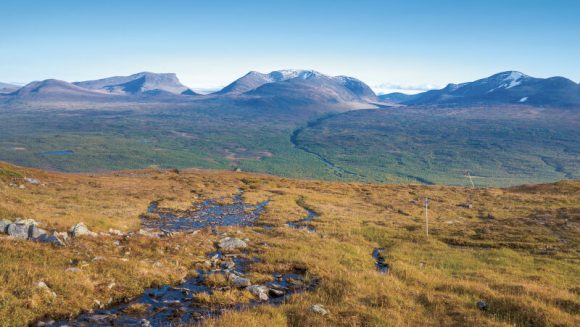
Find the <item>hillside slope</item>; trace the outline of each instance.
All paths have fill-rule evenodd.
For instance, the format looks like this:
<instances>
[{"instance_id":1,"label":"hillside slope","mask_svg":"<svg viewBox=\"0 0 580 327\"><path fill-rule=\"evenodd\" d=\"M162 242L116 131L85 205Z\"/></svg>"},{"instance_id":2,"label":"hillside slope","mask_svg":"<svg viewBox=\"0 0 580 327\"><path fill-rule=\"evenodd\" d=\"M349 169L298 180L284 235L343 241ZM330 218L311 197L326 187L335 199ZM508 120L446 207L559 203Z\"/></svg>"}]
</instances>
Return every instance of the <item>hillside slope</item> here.
<instances>
[{"instance_id":1,"label":"hillside slope","mask_svg":"<svg viewBox=\"0 0 580 327\"><path fill-rule=\"evenodd\" d=\"M33 218L46 230L64 231L80 221L101 235L72 238L64 248L31 241L17 241L0 234L0 274L2 278L0 320L1 326L25 326L43 317L63 318L138 295L152 285L175 284L198 269L204 270L205 254L215 251L214 244L226 235L247 240L246 251L255 257L247 277L254 282L267 281L275 271L306 271L307 280L319 279L318 288L292 296L280 306L262 305L238 312L230 306L220 317L205 320L207 326L302 326L306 325L327 326L394 325L577 326L580 322L577 314L580 267L576 251L580 245L580 183L576 181L503 189L486 189L326 182L283 179L264 175L202 170L178 171L149 170L114 172L103 174L62 174L22 168L0 163L0 219ZM134 234L122 236L107 232L112 227L122 233L141 229L139 215L145 214L152 201L167 212L188 208L205 200L236 194L243 189L243 199L250 204L270 200L255 225L246 227L220 227L162 238ZM218 308L254 299L254 295L238 289L225 279L215 278L207 282L224 288L211 294L194 296L186 307L207 306ZM317 214L307 224L310 228L295 229L285 225L307 216L306 209ZM429 238L424 233L423 197L429 197ZM388 274L377 271L375 252L388 267ZM310 309L315 304L321 304L330 314L320 315ZM134 306L126 310L138 316L148 307ZM486 304L485 310L478 309L478 300Z\"/></svg>"}]
</instances>

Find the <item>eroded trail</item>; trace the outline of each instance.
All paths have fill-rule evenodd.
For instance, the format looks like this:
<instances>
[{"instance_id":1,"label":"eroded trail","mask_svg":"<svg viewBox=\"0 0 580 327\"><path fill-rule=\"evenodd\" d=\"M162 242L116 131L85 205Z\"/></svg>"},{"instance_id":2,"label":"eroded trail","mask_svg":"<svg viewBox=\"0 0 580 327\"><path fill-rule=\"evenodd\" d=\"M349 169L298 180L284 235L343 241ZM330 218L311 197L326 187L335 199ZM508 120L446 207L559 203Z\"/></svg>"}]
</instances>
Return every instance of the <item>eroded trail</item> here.
<instances>
[{"instance_id":1,"label":"eroded trail","mask_svg":"<svg viewBox=\"0 0 580 327\"><path fill-rule=\"evenodd\" d=\"M270 281L255 284L247 276L252 270L252 265L261 262L247 248L246 242L252 241L225 237L216 246L216 251L208 254L205 260L195 263L196 267L195 274L176 286L167 285L148 289L140 296L124 303L115 304L107 308L81 314L73 319L56 321L47 320L39 322L39 326L147 326L196 325L209 318L216 317L228 310L242 310L261 305L276 305L284 303L292 294L312 290L318 286L319 279L309 275L307 270L295 267L293 270L273 273ZM179 212L159 207L155 201L148 207L148 215L142 216L142 224L148 228L168 229L172 232L180 232L209 227L238 225L249 226L257 220L268 201L263 202L254 206L244 203L240 194L234 196L232 204L221 205L215 200L205 201L195 209ZM211 296L231 295L236 294L235 300L228 303L216 303ZM151 214L159 215L154 219Z\"/></svg>"}]
</instances>

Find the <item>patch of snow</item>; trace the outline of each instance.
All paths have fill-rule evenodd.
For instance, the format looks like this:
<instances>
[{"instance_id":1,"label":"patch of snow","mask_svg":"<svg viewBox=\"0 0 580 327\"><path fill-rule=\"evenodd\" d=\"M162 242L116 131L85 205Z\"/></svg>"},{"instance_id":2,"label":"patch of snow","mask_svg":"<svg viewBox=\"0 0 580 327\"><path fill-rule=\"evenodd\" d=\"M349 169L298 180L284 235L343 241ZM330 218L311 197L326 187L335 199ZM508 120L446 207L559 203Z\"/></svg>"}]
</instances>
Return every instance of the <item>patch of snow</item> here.
<instances>
[{"instance_id":1,"label":"patch of snow","mask_svg":"<svg viewBox=\"0 0 580 327\"><path fill-rule=\"evenodd\" d=\"M520 99L519 102L523 102L522 103L527 101L528 99L528 97L524 97Z\"/></svg>"},{"instance_id":2,"label":"patch of snow","mask_svg":"<svg viewBox=\"0 0 580 327\"><path fill-rule=\"evenodd\" d=\"M523 80L523 79L527 76L522 73L515 71L513 71L508 74L504 75L505 77L500 81L500 85L488 91L487 93L490 93L495 91L499 89L508 89L512 88L521 84Z\"/></svg>"},{"instance_id":3,"label":"patch of snow","mask_svg":"<svg viewBox=\"0 0 580 327\"><path fill-rule=\"evenodd\" d=\"M505 88L508 89L516 86L521 84L521 82L524 76L524 74L517 72L513 71L515 72L511 72L509 76L504 79L504 82L509 83Z\"/></svg>"}]
</instances>

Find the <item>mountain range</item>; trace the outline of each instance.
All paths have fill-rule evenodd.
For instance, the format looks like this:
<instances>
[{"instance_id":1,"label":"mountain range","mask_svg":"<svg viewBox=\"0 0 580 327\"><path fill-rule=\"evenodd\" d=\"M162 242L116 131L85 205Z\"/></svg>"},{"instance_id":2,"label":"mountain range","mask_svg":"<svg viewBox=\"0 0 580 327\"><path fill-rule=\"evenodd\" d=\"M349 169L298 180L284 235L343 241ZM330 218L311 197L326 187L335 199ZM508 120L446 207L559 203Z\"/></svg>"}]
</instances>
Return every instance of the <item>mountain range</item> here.
<instances>
[{"instance_id":1,"label":"mountain range","mask_svg":"<svg viewBox=\"0 0 580 327\"><path fill-rule=\"evenodd\" d=\"M380 100L393 102L406 105L482 105L505 104L523 104L539 106L575 106L580 105L580 85L563 77L535 78L516 71L506 71L476 81L458 84L448 84L445 88L438 90L432 90L417 94L411 95L399 93L393 93L379 96Z\"/></svg>"},{"instance_id":2,"label":"mountain range","mask_svg":"<svg viewBox=\"0 0 580 327\"><path fill-rule=\"evenodd\" d=\"M69 83L52 79L30 83L22 87L4 83L0 84L0 103L23 102L41 102L47 105L51 102L59 103L92 102L181 102L185 103L207 99L227 99L265 105L284 104L289 106L318 107L349 109L372 108L379 105L436 106L450 106L497 105L501 104L568 107L580 105L580 85L564 77L536 78L514 71L503 72L476 81L457 84L450 84L439 90L432 90L412 95L400 93L393 93L377 96L369 86L356 78L345 76L329 76L313 70L279 70L265 74L253 71L236 80L219 91L208 95L200 95L181 83L174 73L161 74L148 72L143 72L127 76L117 76L94 80Z\"/></svg>"}]
</instances>

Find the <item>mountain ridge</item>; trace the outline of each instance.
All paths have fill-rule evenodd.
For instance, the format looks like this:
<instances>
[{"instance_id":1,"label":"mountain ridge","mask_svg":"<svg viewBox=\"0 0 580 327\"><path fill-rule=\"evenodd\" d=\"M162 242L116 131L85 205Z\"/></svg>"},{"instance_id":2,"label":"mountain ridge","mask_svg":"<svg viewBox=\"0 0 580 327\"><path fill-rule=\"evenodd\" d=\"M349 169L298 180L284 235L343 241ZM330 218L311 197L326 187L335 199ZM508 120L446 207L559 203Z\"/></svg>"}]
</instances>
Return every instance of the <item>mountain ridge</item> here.
<instances>
[{"instance_id":1,"label":"mountain ridge","mask_svg":"<svg viewBox=\"0 0 580 327\"><path fill-rule=\"evenodd\" d=\"M391 100L406 105L470 105L521 104L539 106L580 106L580 85L566 78L558 76L546 78L536 78L517 71L505 71L475 81L456 84L451 83L441 89L428 91L413 95L391 93L378 97L383 100Z\"/></svg>"}]
</instances>

